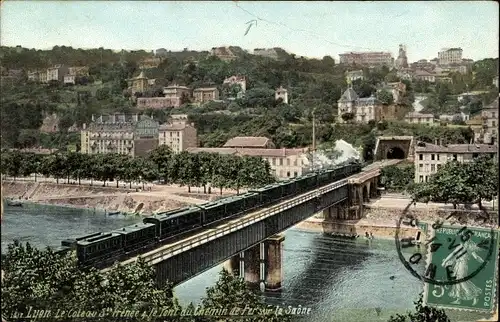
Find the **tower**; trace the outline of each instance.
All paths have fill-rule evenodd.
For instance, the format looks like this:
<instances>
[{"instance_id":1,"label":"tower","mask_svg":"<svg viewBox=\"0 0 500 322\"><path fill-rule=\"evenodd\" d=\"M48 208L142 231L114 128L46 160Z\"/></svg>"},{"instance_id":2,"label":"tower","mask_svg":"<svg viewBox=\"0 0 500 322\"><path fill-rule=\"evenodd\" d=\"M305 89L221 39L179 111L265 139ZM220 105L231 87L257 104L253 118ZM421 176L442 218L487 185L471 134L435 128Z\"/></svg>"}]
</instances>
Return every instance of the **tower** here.
<instances>
[{"instance_id":1,"label":"tower","mask_svg":"<svg viewBox=\"0 0 500 322\"><path fill-rule=\"evenodd\" d=\"M408 68L408 63L406 53L406 46L405 46L401 44L399 46L399 52L398 57L395 63L397 69Z\"/></svg>"}]
</instances>

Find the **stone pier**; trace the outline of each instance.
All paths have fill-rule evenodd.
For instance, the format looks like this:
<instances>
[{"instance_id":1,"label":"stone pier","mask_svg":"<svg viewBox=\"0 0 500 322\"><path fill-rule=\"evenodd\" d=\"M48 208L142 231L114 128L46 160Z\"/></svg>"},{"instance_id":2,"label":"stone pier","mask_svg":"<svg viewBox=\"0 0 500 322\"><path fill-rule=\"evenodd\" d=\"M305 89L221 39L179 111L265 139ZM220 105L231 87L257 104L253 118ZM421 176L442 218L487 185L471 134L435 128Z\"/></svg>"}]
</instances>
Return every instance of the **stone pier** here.
<instances>
[{"instance_id":1,"label":"stone pier","mask_svg":"<svg viewBox=\"0 0 500 322\"><path fill-rule=\"evenodd\" d=\"M280 234L271 237L263 242L232 257L224 263L224 268L233 275L244 278L248 285L253 288L260 288L264 286L266 290L273 291L277 291L281 289L283 276L282 266L283 254L283 242L285 237Z\"/></svg>"}]
</instances>

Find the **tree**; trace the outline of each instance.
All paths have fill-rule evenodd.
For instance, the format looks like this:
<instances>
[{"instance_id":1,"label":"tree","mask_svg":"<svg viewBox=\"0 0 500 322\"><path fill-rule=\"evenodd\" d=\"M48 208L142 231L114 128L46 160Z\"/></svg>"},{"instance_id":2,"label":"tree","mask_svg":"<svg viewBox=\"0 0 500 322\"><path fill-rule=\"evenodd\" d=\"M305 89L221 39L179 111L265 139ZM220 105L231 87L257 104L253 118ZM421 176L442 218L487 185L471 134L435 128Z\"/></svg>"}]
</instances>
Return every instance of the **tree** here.
<instances>
[{"instance_id":1,"label":"tree","mask_svg":"<svg viewBox=\"0 0 500 322\"><path fill-rule=\"evenodd\" d=\"M106 274L93 268L88 270L81 270L72 254L59 255L54 253L51 249L41 250L32 247L27 242L26 246L16 242L8 246L7 254L2 260L2 268L5 274L2 280L2 315L16 319L16 314L27 314L30 308L37 310L50 310L54 312L61 310L89 311L107 314L106 320L119 321L121 317L113 317L111 312L121 310L140 310L147 312L152 308L181 309L173 295L169 285L159 289L155 284L154 278L154 270L141 260L136 263L125 266L114 265ZM65 321L75 321L79 318L66 317Z\"/></svg>"},{"instance_id":2,"label":"tree","mask_svg":"<svg viewBox=\"0 0 500 322\"><path fill-rule=\"evenodd\" d=\"M386 90L381 90L381 91L377 93L377 98L385 105L391 105L393 102L393 95L389 92Z\"/></svg>"},{"instance_id":3,"label":"tree","mask_svg":"<svg viewBox=\"0 0 500 322\"><path fill-rule=\"evenodd\" d=\"M432 201L448 203L452 203L455 209L458 204L468 204L477 203L481 205L481 199L491 200L497 194L498 188L498 171L496 162L484 157L476 158L473 162L461 163L454 161L448 162L430 177L429 181L412 187L413 198L417 200L422 199Z\"/></svg>"},{"instance_id":4,"label":"tree","mask_svg":"<svg viewBox=\"0 0 500 322\"><path fill-rule=\"evenodd\" d=\"M342 113L341 118L345 121L343 122L348 122L354 119L354 114L350 112L348 112L343 114Z\"/></svg>"},{"instance_id":5,"label":"tree","mask_svg":"<svg viewBox=\"0 0 500 322\"><path fill-rule=\"evenodd\" d=\"M410 312L406 315L397 314L396 316L391 316L388 322L451 322L446 313L443 309L439 309L432 307L427 306L423 306L423 298L421 294L418 300L414 302L415 306L415 313Z\"/></svg>"},{"instance_id":6,"label":"tree","mask_svg":"<svg viewBox=\"0 0 500 322\"><path fill-rule=\"evenodd\" d=\"M234 277L224 269L219 273L219 279L214 286L207 288L206 296L202 301L202 305L203 309L226 309L230 312L233 308L242 310L244 307L260 310L266 309L266 306L261 297L249 289L242 278ZM245 322L284 322L291 321L290 316L278 316L274 314L267 314L269 315L258 316L244 319Z\"/></svg>"},{"instance_id":7,"label":"tree","mask_svg":"<svg viewBox=\"0 0 500 322\"><path fill-rule=\"evenodd\" d=\"M149 159L155 163L157 167L159 175L164 179L164 183L167 184L168 182L168 172L169 164L172 158L172 152L170 148L166 145L161 145L154 150L149 154Z\"/></svg>"}]
</instances>

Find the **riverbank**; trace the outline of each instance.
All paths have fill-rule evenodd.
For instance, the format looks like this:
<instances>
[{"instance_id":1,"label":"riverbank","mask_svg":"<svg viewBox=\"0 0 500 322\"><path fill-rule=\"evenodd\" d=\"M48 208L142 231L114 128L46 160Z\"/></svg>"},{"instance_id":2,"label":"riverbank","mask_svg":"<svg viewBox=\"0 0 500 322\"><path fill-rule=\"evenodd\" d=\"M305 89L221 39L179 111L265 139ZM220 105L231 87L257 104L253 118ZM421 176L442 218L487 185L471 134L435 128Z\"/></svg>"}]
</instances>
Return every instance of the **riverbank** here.
<instances>
[{"instance_id":1,"label":"riverbank","mask_svg":"<svg viewBox=\"0 0 500 322\"><path fill-rule=\"evenodd\" d=\"M220 194L187 193L187 187L155 185L146 186L144 192L141 188L113 187L109 186L105 187L94 185L82 185L45 182L19 181L3 181L3 193L2 198L18 202L26 202L38 204L65 206L79 208L90 208L109 211L136 212L139 208L142 214L147 215L157 212L169 210L194 204L201 204L221 197ZM223 193L223 197L234 193L229 191Z\"/></svg>"}]
</instances>

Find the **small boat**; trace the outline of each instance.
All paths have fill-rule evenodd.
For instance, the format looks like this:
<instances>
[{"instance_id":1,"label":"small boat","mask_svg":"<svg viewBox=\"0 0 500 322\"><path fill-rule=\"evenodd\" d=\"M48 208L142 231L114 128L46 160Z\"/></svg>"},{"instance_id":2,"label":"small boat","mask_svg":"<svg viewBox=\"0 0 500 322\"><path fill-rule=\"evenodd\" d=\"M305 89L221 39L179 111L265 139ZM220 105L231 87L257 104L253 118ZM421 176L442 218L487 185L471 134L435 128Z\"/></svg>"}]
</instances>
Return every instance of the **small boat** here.
<instances>
[{"instance_id":1,"label":"small boat","mask_svg":"<svg viewBox=\"0 0 500 322\"><path fill-rule=\"evenodd\" d=\"M123 213L120 211L115 211L107 213L108 217L109 216L121 215Z\"/></svg>"},{"instance_id":2,"label":"small boat","mask_svg":"<svg viewBox=\"0 0 500 322\"><path fill-rule=\"evenodd\" d=\"M7 205L13 207L22 207L23 205L21 201L9 200L7 200Z\"/></svg>"}]
</instances>

